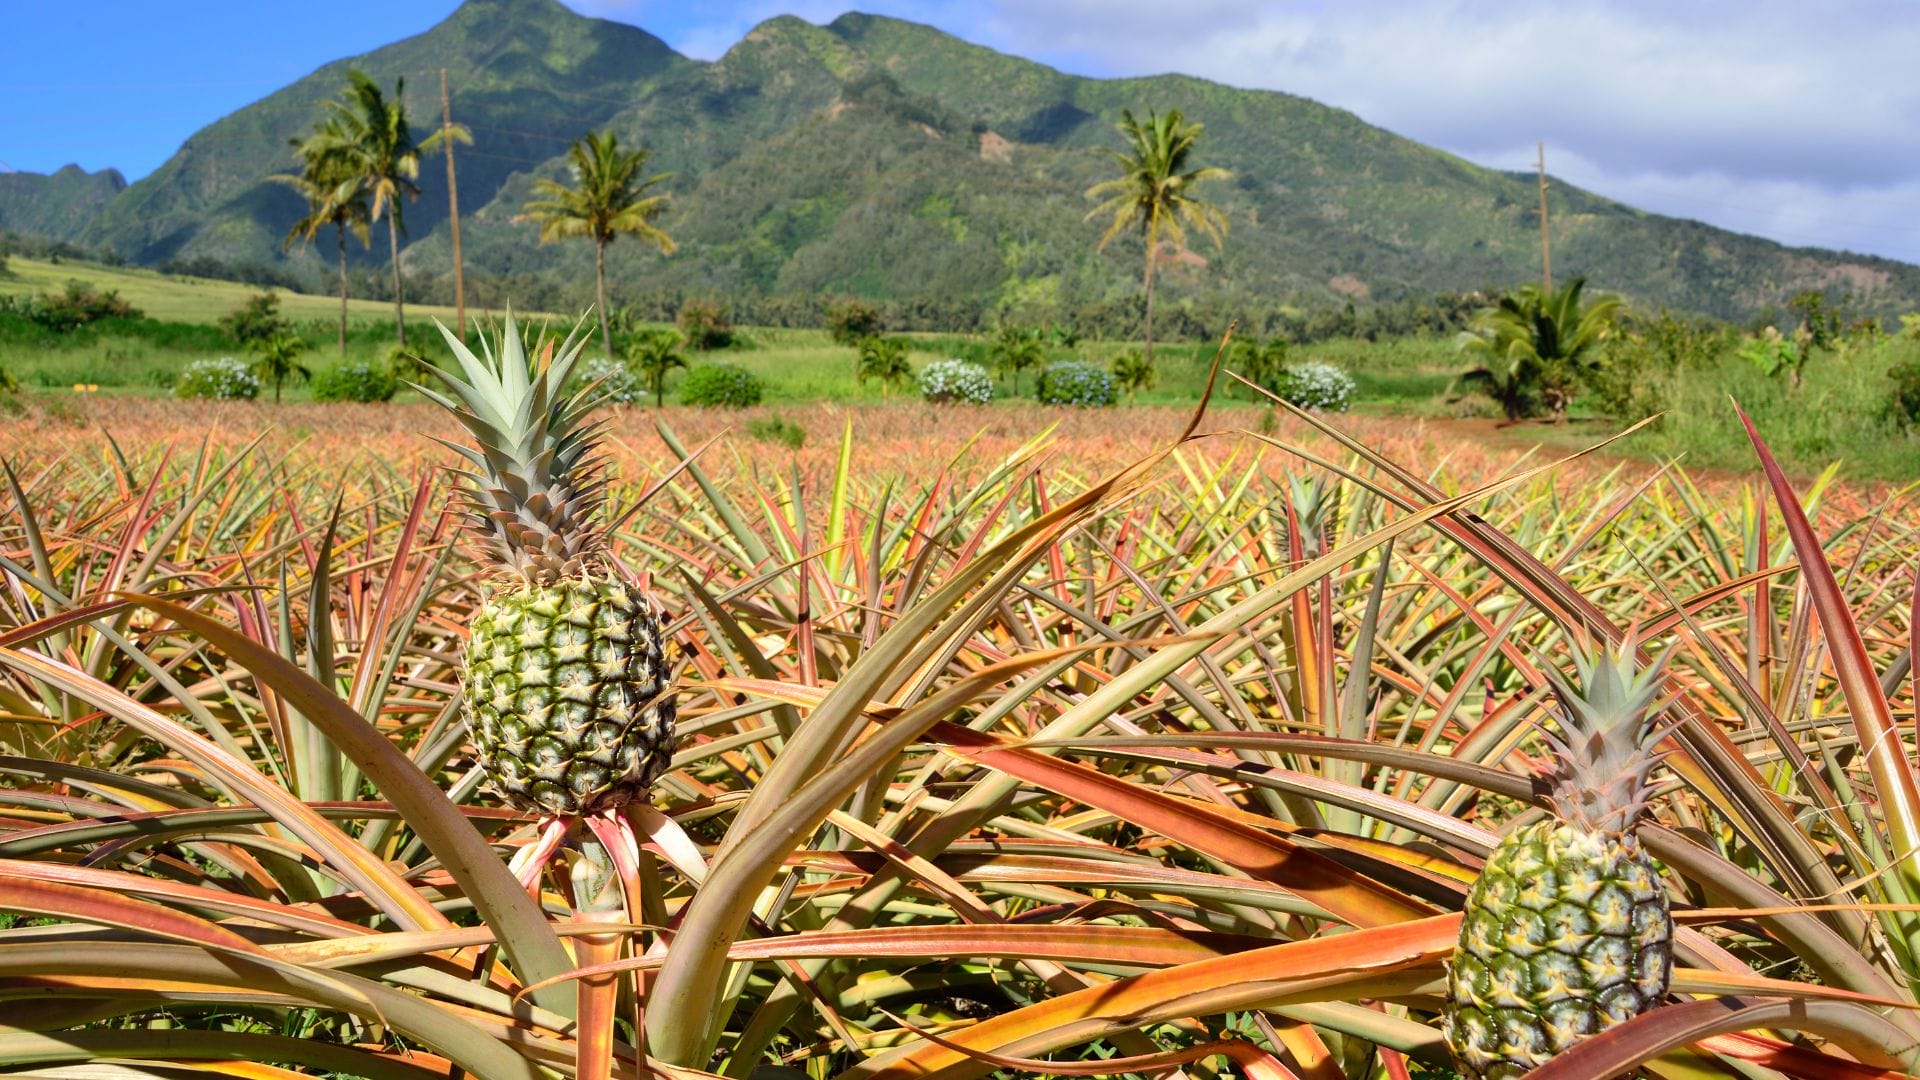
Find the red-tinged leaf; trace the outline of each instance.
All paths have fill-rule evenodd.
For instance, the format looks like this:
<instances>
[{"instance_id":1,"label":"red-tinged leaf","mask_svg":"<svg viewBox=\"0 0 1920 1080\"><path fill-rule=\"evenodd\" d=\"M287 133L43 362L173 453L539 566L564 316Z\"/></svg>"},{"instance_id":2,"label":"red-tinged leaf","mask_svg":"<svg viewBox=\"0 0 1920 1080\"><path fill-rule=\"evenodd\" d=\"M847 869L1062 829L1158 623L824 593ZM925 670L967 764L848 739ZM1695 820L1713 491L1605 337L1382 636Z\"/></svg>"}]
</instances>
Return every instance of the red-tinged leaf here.
<instances>
[{"instance_id":1,"label":"red-tinged leaf","mask_svg":"<svg viewBox=\"0 0 1920 1080\"><path fill-rule=\"evenodd\" d=\"M1090 924L900 925L841 931L813 931L739 941L728 952L729 961L779 960L805 958L893 958L932 960L965 957L1027 959L1163 968L1270 946L1271 940L1238 934ZM616 972L659 968L663 956L637 957L575 969L561 977L574 979ZM378 944L371 943L349 949L376 949ZM539 988L536 983L521 991L523 995ZM317 955L310 948L299 955Z\"/></svg>"},{"instance_id":2,"label":"red-tinged leaf","mask_svg":"<svg viewBox=\"0 0 1920 1080\"><path fill-rule=\"evenodd\" d=\"M156 597L136 596L131 599L219 648L306 717L381 791L457 881L468 898L496 931L526 981L545 979L573 966L546 920L483 837L432 779L348 704L294 664L215 619ZM543 996L539 1004L571 1017L575 997L569 985L557 996ZM445 928L451 924L429 905L426 918L408 919L412 929ZM395 885L405 894L394 901L425 903L424 897L396 880ZM353 850L385 869L385 865L356 843ZM372 900L391 890L381 881Z\"/></svg>"},{"instance_id":3,"label":"red-tinged leaf","mask_svg":"<svg viewBox=\"0 0 1920 1080\"><path fill-rule=\"evenodd\" d=\"M57 918L127 929L171 941L214 949L264 957L268 954L262 948L224 926L153 903L107 890L17 875L0 873L0 910L27 915Z\"/></svg>"},{"instance_id":4,"label":"red-tinged leaf","mask_svg":"<svg viewBox=\"0 0 1920 1080\"><path fill-rule=\"evenodd\" d=\"M0 858L0 892L11 879L33 879L101 890L116 890L122 895L153 898L182 906L218 911L327 938L356 937L373 934L367 928L294 905L277 903L238 893L147 876L62 863L48 863Z\"/></svg>"},{"instance_id":5,"label":"red-tinged leaf","mask_svg":"<svg viewBox=\"0 0 1920 1080\"><path fill-rule=\"evenodd\" d=\"M1909 1069L1896 1072L1876 1068L1823 1053L1816 1049L1750 1033L1736 1033L1709 1037L1698 1042L1695 1049L1733 1059L1751 1062L1793 1077L1803 1077L1809 1080L1885 1080L1893 1076L1911 1080L1913 1074Z\"/></svg>"},{"instance_id":6,"label":"red-tinged leaf","mask_svg":"<svg viewBox=\"0 0 1920 1080\"><path fill-rule=\"evenodd\" d=\"M247 764L228 754L203 736L86 673L33 652L0 648L0 663L107 712L185 757L206 772L209 780L241 798L259 805L284 827L307 844L380 909L410 930L450 925L425 897L409 886L380 859ZM201 615L168 605L197 620L212 622Z\"/></svg>"},{"instance_id":7,"label":"red-tinged leaf","mask_svg":"<svg viewBox=\"0 0 1920 1080\"><path fill-rule=\"evenodd\" d=\"M1920 789L1878 677L1844 595L1827 560L1825 552L1790 485L1750 419L1735 407L1759 458L1801 566L1803 582L1811 596L1838 681L1843 691L1877 797L1879 814L1886 823L1892 848L1899 854L1895 869L1911 891L1920 891Z\"/></svg>"},{"instance_id":8,"label":"red-tinged leaf","mask_svg":"<svg viewBox=\"0 0 1920 1080\"><path fill-rule=\"evenodd\" d=\"M998 1068L1065 1076L1109 1076L1122 1073L1160 1074L1186 1064L1218 1055L1225 1056L1239 1065L1250 1080L1301 1080L1298 1076L1265 1051L1242 1039L1225 1039L1155 1054L1119 1056L1085 1062L1064 1062L999 1054L971 1048L952 1042L883 1008L883 1013L908 1030L930 1042Z\"/></svg>"},{"instance_id":9,"label":"red-tinged leaf","mask_svg":"<svg viewBox=\"0 0 1920 1080\"><path fill-rule=\"evenodd\" d=\"M1762 1028L1780 1028L1829 1037L1855 1057L1870 1061L1867 1066L1839 1057L1818 1056L1819 1072L1791 1072L1808 1080L1889 1080L1911 1075L1903 1070L1894 1072L1901 1053L1911 1051L1908 1038L1883 1017L1852 1003L1766 1000L1748 1001L1714 998L1660 1007L1585 1039L1526 1074L1524 1080L1584 1080L1620 1076L1661 1055L1714 1036Z\"/></svg>"},{"instance_id":10,"label":"red-tinged leaf","mask_svg":"<svg viewBox=\"0 0 1920 1080\"><path fill-rule=\"evenodd\" d=\"M1271 946L1120 979L1042 1001L983 1021L951 1036L951 1041L974 1051L1042 1053L1181 1017L1214 1015L1233 1010L1272 1007L1281 1002L1340 1001L1404 992L1438 974L1442 959L1451 953L1457 938L1461 916L1450 914ZM988 1073L991 1067L957 1050L922 1041L879 1055L842 1072L840 1080L968 1080Z\"/></svg>"},{"instance_id":11,"label":"red-tinged leaf","mask_svg":"<svg viewBox=\"0 0 1920 1080\"><path fill-rule=\"evenodd\" d=\"M304 1065L318 1073L381 1080L444 1080L447 1071L412 1063L408 1057L363 1048L273 1034L174 1028L160 1029L104 1030L100 1029L68 1030L55 1033L15 1032L0 1034L0 1059L12 1063L32 1062L43 1067L68 1063L90 1065L103 1060L144 1061L166 1064L170 1076L174 1068L260 1080L284 1080L313 1075L257 1063L271 1061Z\"/></svg>"},{"instance_id":12,"label":"red-tinged leaf","mask_svg":"<svg viewBox=\"0 0 1920 1080\"><path fill-rule=\"evenodd\" d=\"M1360 928L1428 917L1437 910L1306 848L1195 803L1174 798L1127 779L1013 745L993 735L945 722L936 727L931 736L954 754L1021 779L1149 829L1320 905L1337 918Z\"/></svg>"}]
</instances>

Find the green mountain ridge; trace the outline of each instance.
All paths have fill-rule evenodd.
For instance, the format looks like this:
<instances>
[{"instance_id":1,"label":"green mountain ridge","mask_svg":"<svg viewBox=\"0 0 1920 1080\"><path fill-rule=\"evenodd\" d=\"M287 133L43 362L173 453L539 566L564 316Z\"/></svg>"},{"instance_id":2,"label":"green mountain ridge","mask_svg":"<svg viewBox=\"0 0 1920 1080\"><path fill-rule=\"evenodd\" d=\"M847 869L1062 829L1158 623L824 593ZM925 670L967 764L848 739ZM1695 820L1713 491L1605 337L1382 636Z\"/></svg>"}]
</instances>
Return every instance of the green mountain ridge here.
<instances>
[{"instance_id":1,"label":"green mountain ridge","mask_svg":"<svg viewBox=\"0 0 1920 1080\"><path fill-rule=\"evenodd\" d=\"M129 186L119 170L111 168L89 173L77 165L70 164L50 174L22 172L0 172L0 229L63 239L72 238Z\"/></svg>"},{"instance_id":2,"label":"green mountain ridge","mask_svg":"<svg viewBox=\"0 0 1920 1080\"><path fill-rule=\"evenodd\" d=\"M1226 245L1186 253L1166 270L1166 301L1218 310L1408 298L1526 280L1539 272L1535 178L1485 169L1302 97L1174 75L1107 80L1074 76L903 20L850 13L822 27L788 15L767 20L711 64L682 57L643 29L577 15L553 0L470 0L433 29L362 56L337 61L196 133L160 170L106 199L54 214L51 196L18 197L0 175L0 226L67 239L145 264L203 257L231 264L274 262L324 288L325 251L279 250L299 200L267 175L291 168L288 140L305 132L353 65L387 84L404 75L414 126L423 134L440 124L438 69L448 68L456 119L472 127L475 145L457 151L468 281L483 295L535 293L523 303L583 303L592 289L589 244L538 245L534 225L513 221L537 176L562 177L565 145L590 126L654 148L653 168L672 173L673 207L661 223L680 245L672 258L618 242L608 252L616 303L686 294L795 299L849 292L913 307L936 321L967 321L995 308L1063 312L1137 305L1140 242L1129 237L1096 254L1083 190L1107 174L1120 109L1177 108L1208 125L1202 156L1234 174L1208 191L1233 222ZM1639 302L1741 317L1807 289L1849 292L1870 311L1920 308L1920 267L1874 257L1795 248L1637 209L1555 182L1551 206L1555 274L1582 274ZM422 199L406 205L408 289L444 295L450 270L444 168L436 155L422 163ZM384 265L384 243L355 257L366 267Z\"/></svg>"}]
</instances>

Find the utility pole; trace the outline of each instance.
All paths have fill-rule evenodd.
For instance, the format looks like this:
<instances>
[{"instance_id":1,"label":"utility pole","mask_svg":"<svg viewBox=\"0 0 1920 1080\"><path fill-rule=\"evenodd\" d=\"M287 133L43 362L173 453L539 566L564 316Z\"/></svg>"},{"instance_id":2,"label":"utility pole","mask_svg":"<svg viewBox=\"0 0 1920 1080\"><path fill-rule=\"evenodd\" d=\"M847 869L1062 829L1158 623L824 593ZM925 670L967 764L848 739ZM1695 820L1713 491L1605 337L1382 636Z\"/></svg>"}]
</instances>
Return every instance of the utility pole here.
<instances>
[{"instance_id":1,"label":"utility pole","mask_svg":"<svg viewBox=\"0 0 1920 1080\"><path fill-rule=\"evenodd\" d=\"M1548 294L1552 293L1547 194L1547 183L1544 167L1544 144L1541 140L1537 145L1537 166L1539 182L1542 261L1544 291ZM456 233L456 253L457 249L457 231Z\"/></svg>"},{"instance_id":2,"label":"utility pole","mask_svg":"<svg viewBox=\"0 0 1920 1080\"><path fill-rule=\"evenodd\" d=\"M456 304L456 333L464 341L465 335L464 279L461 250L460 227L453 146L453 124L451 117L447 69L443 67L440 71L440 87L443 110L443 141L446 159L454 284Z\"/></svg>"}]
</instances>

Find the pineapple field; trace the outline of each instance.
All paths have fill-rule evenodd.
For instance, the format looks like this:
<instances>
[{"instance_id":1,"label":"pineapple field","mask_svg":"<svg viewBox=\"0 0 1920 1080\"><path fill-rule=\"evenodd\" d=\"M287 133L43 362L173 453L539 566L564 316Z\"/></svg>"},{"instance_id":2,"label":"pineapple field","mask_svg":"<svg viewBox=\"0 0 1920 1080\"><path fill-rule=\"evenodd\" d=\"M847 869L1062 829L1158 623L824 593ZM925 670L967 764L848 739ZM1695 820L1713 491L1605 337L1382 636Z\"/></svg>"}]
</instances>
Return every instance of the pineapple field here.
<instances>
[{"instance_id":1,"label":"pineapple field","mask_svg":"<svg viewBox=\"0 0 1920 1080\"><path fill-rule=\"evenodd\" d=\"M1563 455L1460 441L1410 418L1336 417L1218 398L1126 412L898 404L717 411L608 407L570 376L582 342L523 337L510 320L497 339L452 351L419 405L282 406L104 397L0 429L7 495L0 553L0 1065L27 1076L684 1077L940 1080L1033 1074L1313 1080L1906 1077L1920 1066L1920 789L1915 757L1916 509L1906 488L1785 474L1751 426L1747 469L1698 474L1621 458L1614 444Z\"/></svg>"}]
</instances>

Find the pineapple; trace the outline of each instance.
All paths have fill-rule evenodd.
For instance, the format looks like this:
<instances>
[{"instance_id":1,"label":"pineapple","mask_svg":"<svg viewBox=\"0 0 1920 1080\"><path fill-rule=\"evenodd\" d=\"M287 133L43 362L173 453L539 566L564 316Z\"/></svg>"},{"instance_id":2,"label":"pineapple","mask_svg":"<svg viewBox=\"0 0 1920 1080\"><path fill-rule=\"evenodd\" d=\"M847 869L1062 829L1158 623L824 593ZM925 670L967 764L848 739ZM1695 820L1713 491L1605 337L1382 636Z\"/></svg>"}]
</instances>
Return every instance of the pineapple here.
<instances>
[{"instance_id":1,"label":"pineapple","mask_svg":"<svg viewBox=\"0 0 1920 1080\"><path fill-rule=\"evenodd\" d=\"M605 502L604 460L595 452L602 425L588 420L600 397L598 388L564 389L586 342L569 337L556 351L550 345L532 363L510 314L496 348L477 356L441 326L460 373L434 369L447 392L419 388L466 426L478 448L448 443L471 464L462 474L468 524L496 573L488 598L474 616L464 659L465 718L489 786L511 807L553 815L589 815L642 798L671 760L675 709L664 659L659 618L646 596L612 576L597 518Z\"/></svg>"},{"instance_id":2,"label":"pineapple","mask_svg":"<svg viewBox=\"0 0 1920 1080\"><path fill-rule=\"evenodd\" d=\"M1509 835L1495 847L1467 898L1460 939L1449 966L1445 1026L1447 1039L1464 1074L1475 1080L1503 1080L1521 1076L1582 1038L1651 1009L1665 997L1671 976L1674 928L1666 892L1633 830L1646 809L1649 775L1661 757L1652 748L1666 733L1658 721L1659 663L1636 671L1632 642L1617 650L1577 657L1578 689L1555 679L1562 737L1547 736L1556 761L1547 776L1554 815Z\"/></svg>"}]
</instances>

